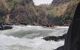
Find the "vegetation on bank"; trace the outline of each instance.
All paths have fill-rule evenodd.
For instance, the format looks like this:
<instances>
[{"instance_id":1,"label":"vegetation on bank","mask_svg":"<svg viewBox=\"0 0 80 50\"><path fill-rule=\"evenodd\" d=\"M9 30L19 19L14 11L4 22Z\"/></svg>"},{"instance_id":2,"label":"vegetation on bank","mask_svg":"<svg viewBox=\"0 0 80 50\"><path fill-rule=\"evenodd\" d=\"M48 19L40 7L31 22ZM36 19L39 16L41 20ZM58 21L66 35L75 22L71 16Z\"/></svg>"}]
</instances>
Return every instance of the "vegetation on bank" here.
<instances>
[{"instance_id":1,"label":"vegetation on bank","mask_svg":"<svg viewBox=\"0 0 80 50\"><path fill-rule=\"evenodd\" d=\"M43 5L35 6L32 0L0 0L1 4L0 2L0 23L11 24L21 24L28 25L26 24L35 25L49 26L60 25L69 25L72 19L73 14L74 16L74 11L72 11L76 9L75 8L77 4L76 5L77 1L76 2L75 4L74 1L76 0L72 1L69 0L68 2L67 0L63 2L59 2L58 0L58 4L57 2L55 5L53 1L51 5Z\"/></svg>"}]
</instances>

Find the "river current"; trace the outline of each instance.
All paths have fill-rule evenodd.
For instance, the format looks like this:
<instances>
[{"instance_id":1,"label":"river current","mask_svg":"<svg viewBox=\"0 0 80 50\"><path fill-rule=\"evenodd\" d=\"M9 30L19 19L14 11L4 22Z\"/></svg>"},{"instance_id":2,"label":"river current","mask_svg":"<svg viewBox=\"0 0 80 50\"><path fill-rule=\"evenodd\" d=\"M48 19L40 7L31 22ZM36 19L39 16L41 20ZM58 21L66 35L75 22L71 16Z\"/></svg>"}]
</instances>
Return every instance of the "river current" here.
<instances>
[{"instance_id":1,"label":"river current","mask_svg":"<svg viewBox=\"0 0 80 50\"><path fill-rule=\"evenodd\" d=\"M59 47L64 45L64 41L66 40L54 41L55 40L50 41L46 41L42 38L44 37L51 36L61 36L66 33L67 33L68 27L69 26L57 26L53 28L49 28L38 26L33 26L29 25L25 26L19 25L17 26L13 25L13 29L6 30L0 31L0 50L54 50Z\"/></svg>"}]
</instances>

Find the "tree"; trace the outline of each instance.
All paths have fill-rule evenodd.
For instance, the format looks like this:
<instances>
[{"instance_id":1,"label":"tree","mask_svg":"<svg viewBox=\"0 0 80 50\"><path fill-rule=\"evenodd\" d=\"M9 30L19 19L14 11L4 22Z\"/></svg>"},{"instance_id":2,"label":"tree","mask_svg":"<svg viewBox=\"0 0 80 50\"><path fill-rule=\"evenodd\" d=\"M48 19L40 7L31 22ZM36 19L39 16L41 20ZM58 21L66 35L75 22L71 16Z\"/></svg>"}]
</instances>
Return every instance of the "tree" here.
<instances>
[{"instance_id":1,"label":"tree","mask_svg":"<svg viewBox=\"0 0 80 50\"><path fill-rule=\"evenodd\" d=\"M4 10L5 8L5 10L4 14L6 11L5 18L5 23L10 23L9 18L10 18L10 14L12 10L13 9L14 9L17 3L17 1L15 0L0 0L1 4L2 2L3 8Z\"/></svg>"}]
</instances>

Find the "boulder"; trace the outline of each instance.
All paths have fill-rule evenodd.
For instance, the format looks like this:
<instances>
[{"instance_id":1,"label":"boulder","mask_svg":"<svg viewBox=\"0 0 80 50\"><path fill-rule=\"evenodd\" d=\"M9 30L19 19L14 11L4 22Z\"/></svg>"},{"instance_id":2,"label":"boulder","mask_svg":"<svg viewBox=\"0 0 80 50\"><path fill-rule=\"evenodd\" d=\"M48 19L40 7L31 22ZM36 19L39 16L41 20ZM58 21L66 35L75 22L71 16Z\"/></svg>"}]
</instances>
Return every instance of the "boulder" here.
<instances>
[{"instance_id":1,"label":"boulder","mask_svg":"<svg viewBox=\"0 0 80 50\"><path fill-rule=\"evenodd\" d=\"M12 29L12 26L8 25L0 25L0 30L5 30Z\"/></svg>"},{"instance_id":2,"label":"boulder","mask_svg":"<svg viewBox=\"0 0 80 50\"><path fill-rule=\"evenodd\" d=\"M54 36L49 36L42 38L47 41L54 40L55 41L64 40L66 36L66 34L62 35L64 36L56 36L58 37Z\"/></svg>"}]
</instances>

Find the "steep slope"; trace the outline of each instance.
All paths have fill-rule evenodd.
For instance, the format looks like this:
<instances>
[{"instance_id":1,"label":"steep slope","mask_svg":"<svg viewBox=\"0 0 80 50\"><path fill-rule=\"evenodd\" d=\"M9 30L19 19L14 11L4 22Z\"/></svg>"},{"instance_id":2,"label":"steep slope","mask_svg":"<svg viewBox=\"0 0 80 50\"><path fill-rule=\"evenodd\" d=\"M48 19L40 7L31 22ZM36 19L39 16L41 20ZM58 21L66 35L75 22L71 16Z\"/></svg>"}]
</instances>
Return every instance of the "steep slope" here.
<instances>
[{"instance_id":1,"label":"steep slope","mask_svg":"<svg viewBox=\"0 0 80 50\"><path fill-rule=\"evenodd\" d=\"M74 6L74 9L77 5L78 0L77 2L77 0L72 1L70 0L60 0L56 1L58 0L53 0L52 5L54 7L53 11L55 11L55 13L54 14L58 16L64 15L66 12L70 13L72 13L70 11L72 11ZM69 15L70 15L70 14L69 13ZM68 12L68 11L69 11L69 12Z\"/></svg>"},{"instance_id":2,"label":"steep slope","mask_svg":"<svg viewBox=\"0 0 80 50\"><path fill-rule=\"evenodd\" d=\"M75 15L74 14L74 13L73 9L74 11L77 4L77 1L76 0L72 1L68 0L53 0L52 4L50 5L43 5L35 6L33 2L33 0L0 0L1 1L0 6L1 7L0 10L2 10L0 13L0 17L2 13L4 17L3 20L3 22L7 24L23 24L28 25L26 24L37 25L49 26L58 25L63 25L65 21L66 20L70 20L73 18L71 16Z\"/></svg>"}]
</instances>

